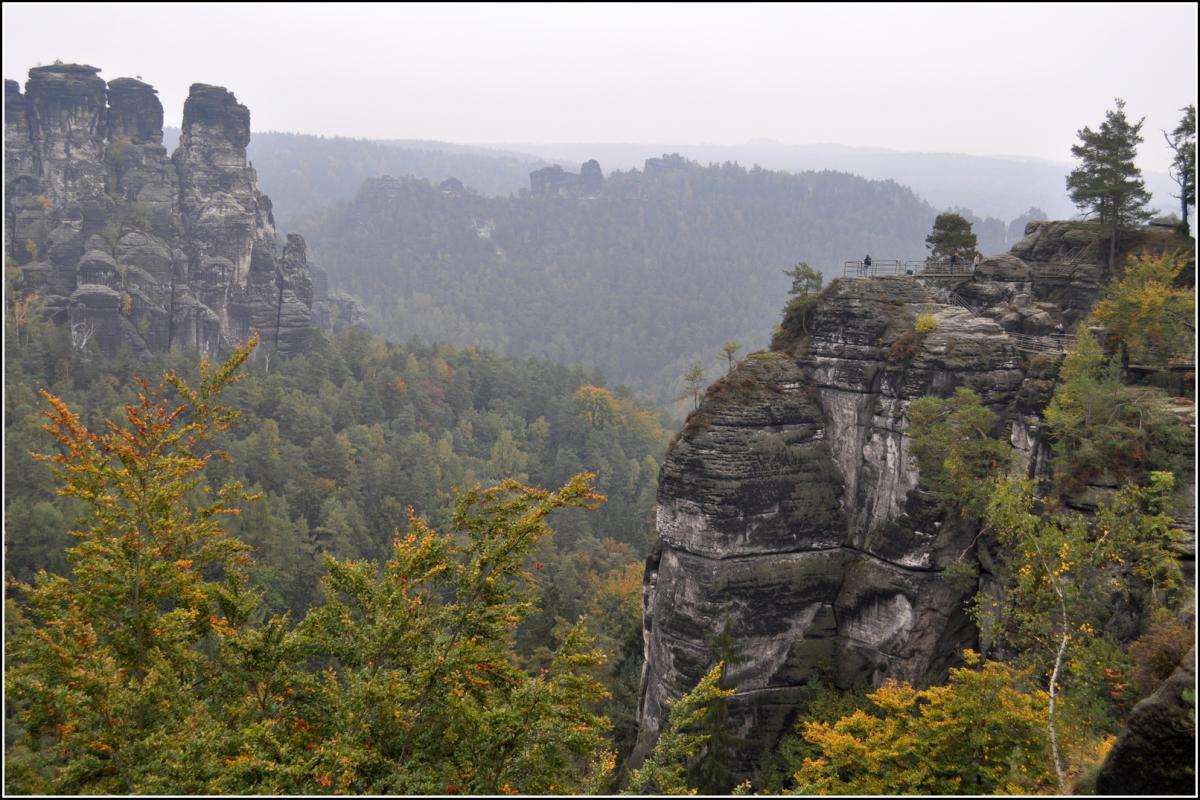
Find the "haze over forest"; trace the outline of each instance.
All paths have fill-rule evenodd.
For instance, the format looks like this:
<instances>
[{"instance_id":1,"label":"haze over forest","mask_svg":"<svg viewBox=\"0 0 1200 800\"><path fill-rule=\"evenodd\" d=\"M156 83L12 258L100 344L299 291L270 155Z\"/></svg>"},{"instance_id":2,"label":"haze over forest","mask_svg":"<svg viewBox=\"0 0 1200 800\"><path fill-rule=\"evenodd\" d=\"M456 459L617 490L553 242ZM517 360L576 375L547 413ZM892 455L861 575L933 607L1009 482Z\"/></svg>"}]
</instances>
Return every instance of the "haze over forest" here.
<instances>
[{"instance_id":1,"label":"haze over forest","mask_svg":"<svg viewBox=\"0 0 1200 800\"><path fill-rule=\"evenodd\" d=\"M4 361L5 795L339 795L762 794L835 795L1196 794L1195 4L4 4Z\"/></svg>"}]
</instances>

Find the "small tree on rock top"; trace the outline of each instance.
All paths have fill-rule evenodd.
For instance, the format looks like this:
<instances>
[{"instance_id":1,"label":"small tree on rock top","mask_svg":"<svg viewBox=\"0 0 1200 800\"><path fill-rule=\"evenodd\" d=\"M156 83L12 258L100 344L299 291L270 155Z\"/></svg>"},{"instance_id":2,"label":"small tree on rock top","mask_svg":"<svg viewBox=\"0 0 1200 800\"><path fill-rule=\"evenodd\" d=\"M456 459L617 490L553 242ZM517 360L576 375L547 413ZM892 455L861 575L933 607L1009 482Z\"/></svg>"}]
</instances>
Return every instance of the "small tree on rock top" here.
<instances>
[{"instance_id":1,"label":"small tree on rock top","mask_svg":"<svg viewBox=\"0 0 1200 800\"><path fill-rule=\"evenodd\" d=\"M970 261L976 254L977 238L973 232L971 223L961 215L951 212L945 212L937 216L930 234L926 238L926 245L930 252L930 258L935 261L946 261L953 257L960 261Z\"/></svg>"}]
</instances>

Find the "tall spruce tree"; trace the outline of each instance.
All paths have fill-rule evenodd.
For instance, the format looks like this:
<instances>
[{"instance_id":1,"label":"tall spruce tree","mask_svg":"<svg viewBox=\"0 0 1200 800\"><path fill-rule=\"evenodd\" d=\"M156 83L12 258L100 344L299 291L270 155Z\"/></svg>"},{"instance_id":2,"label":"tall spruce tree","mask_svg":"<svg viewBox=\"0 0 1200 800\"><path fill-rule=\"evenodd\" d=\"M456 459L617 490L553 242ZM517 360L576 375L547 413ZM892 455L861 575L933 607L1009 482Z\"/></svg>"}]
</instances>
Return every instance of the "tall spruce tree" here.
<instances>
[{"instance_id":1,"label":"tall spruce tree","mask_svg":"<svg viewBox=\"0 0 1200 800\"><path fill-rule=\"evenodd\" d=\"M1095 132L1087 127L1077 132L1080 143L1071 147L1072 156L1080 160L1080 165L1067 176L1066 185L1072 200L1078 207L1099 215L1099 220L1109 234L1109 266L1115 262L1117 237L1121 228L1145 222L1152 214L1144 208L1151 197L1134 162L1138 145L1143 142L1140 132L1144 118L1132 125L1124 113L1125 102L1117 97L1115 110L1107 111L1105 120Z\"/></svg>"},{"instance_id":2,"label":"tall spruce tree","mask_svg":"<svg viewBox=\"0 0 1200 800\"><path fill-rule=\"evenodd\" d=\"M1195 183L1196 161L1196 110L1193 104L1181 109L1185 114L1179 124L1169 135L1163 130L1163 134L1174 155L1169 171L1170 177L1180 186L1180 195L1172 195L1181 201L1181 214L1184 230L1188 231L1188 208L1196 204L1196 187Z\"/></svg>"}]
</instances>

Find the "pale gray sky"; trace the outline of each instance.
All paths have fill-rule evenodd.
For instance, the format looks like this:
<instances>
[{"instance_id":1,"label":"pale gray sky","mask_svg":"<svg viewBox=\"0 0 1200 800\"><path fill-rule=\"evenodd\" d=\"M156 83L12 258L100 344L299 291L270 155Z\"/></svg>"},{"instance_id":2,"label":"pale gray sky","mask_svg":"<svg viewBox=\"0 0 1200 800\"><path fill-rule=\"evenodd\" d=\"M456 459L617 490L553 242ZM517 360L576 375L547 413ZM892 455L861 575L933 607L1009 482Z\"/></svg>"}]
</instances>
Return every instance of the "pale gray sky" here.
<instances>
[{"instance_id":1,"label":"pale gray sky","mask_svg":"<svg viewBox=\"0 0 1200 800\"><path fill-rule=\"evenodd\" d=\"M1098 125L1119 95L1134 119L1145 116L1142 169L1164 171L1169 157L1158 130L1174 128L1182 106L1197 101L1197 8L1195 4L667 5L357 5L3 4L3 76L24 83L29 67L58 59L101 66L104 78L139 75L159 89L168 125L178 125L189 83L226 85L251 109L253 129L378 138L422 138L458 142L647 142L736 144L760 137L796 144L828 142L905 150L1032 156L1067 162L1077 128Z\"/></svg>"}]
</instances>

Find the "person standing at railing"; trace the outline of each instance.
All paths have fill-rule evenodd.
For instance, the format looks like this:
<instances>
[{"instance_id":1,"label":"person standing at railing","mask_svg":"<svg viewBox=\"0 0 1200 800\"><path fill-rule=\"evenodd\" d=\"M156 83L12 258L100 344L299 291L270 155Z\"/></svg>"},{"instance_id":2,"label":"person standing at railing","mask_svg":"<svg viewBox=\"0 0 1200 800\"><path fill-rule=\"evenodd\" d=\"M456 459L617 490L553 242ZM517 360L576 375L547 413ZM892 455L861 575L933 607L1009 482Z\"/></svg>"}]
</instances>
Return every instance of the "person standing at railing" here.
<instances>
[{"instance_id":1,"label":"person standing at railing","mask_svg":"<svg viewBox=\"0 0 1200 800\"><path fill-rule=\"evenodd\" d=\"M1064 347L1065 329L1061 319L1056 325L1054 331L1054 335L1056 339L1057 349L1058 352L1064 352Z\"/></svg>"},{"instance_id":2,"label":"person standing at railing","mask_svg":"<svg viewBox=\"0 0 1200 800\"><path fill-rule=\"evenodd\" d=\"M980 253L976 252L972 265L972 273L978 270L980 264L982 260Z\"/></svg>"},{"instance_id":3,"label":"person standing at railing","mask_svg":"<svg viewBox=\"0 0 1200 800\"><path fill-rule=\"evenodd\" d=\"M862 263L862 276L866 277L869 273L872 265L872 260L869 254L867 254L864 259Z\"/></svg>"}]
</instances>

